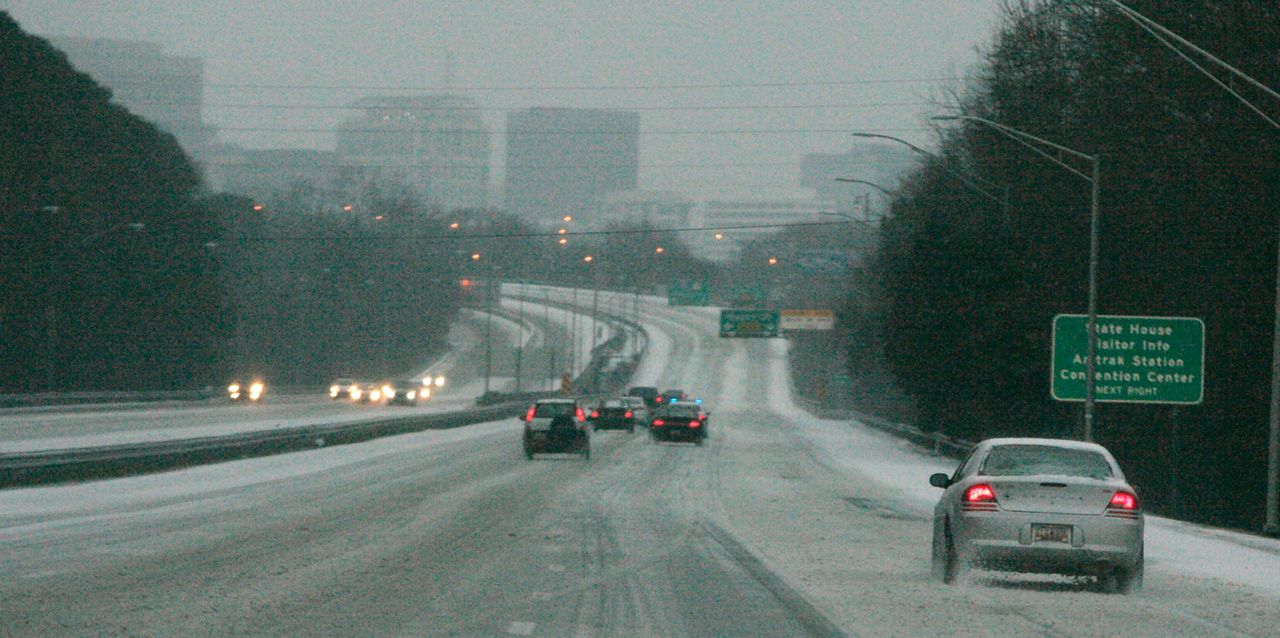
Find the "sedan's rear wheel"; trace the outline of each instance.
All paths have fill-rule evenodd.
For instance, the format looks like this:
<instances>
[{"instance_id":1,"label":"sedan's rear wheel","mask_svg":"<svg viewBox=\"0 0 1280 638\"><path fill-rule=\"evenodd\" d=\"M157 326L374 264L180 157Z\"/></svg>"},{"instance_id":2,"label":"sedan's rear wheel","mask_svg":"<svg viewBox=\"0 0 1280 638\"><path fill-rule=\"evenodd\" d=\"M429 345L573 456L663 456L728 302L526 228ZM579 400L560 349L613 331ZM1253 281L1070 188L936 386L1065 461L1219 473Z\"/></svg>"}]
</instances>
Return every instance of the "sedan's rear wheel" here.
<instances>
[{"instance_id":1,"label":"sedan's rear wheel","mask_svg":"<svg viewBox=\"0 0 1280 638\"><path fill-rule=\"evenodd\" d=\"M1142 591L1144 571L1144 554L1140 551L1138 559L1133 566L1117 568L1108 578L1107 591L1126 595Z\"/></svg>"}]
</instances>

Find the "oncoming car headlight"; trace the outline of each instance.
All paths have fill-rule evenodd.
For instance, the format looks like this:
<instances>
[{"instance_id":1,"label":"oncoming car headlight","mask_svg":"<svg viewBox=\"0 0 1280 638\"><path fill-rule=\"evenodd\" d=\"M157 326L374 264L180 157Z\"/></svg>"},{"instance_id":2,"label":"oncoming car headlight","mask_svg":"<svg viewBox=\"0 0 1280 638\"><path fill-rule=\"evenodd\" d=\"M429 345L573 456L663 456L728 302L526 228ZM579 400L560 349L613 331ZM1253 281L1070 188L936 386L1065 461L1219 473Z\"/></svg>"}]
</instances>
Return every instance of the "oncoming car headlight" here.
<instances>
[{"instance_id":1,"label":"oncoming car headlight","mask_svg":"<svg viewBox=\"0 0 1280 638\"><path fill-rule=\"evenodd\" d=\"M265 391L265 384L259 381L251 384L249 391L249 398L254 401L259 400L263 395Z\"/></svg>"}]
</instances>

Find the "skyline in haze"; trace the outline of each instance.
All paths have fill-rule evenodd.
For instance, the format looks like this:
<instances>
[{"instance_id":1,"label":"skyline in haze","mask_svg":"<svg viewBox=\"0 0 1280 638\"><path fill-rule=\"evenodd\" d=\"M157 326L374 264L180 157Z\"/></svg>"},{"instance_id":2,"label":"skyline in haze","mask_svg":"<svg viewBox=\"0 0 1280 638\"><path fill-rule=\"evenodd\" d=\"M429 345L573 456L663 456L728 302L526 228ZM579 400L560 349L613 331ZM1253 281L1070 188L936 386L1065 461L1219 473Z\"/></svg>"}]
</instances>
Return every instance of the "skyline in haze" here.
<instances>
[{"instance_id":1,"label":"skyline in haze","mask_svg":"<svg viewBox=\"0 0 1280 638\"><path fill-rule=\"evenodd\" d=\"M506 112L538 107L633 109L641 114L640 189L684 192L703 197L744 197L799 193L799 160L805 153L840 153L851 148L850 130L885 131L921 144L933 144L924 118L938 108L929 102L962 82L994 30L997 0L944 3L897 0L869 2L652 3L500 2L385 2L374 12L351 12L349 3L326 0L286 0L269 3L199 0L180 3L96 0L0 0L25 30L39 35L126 39L157 42L167 54L199 57L205 62L205 121L219 129L221 141L251 148L334 148L334 130L354 100L375 95L451 93L475 99L495 141L490 164L494 185L502 185Z\"/></svg>"}]
</instances>

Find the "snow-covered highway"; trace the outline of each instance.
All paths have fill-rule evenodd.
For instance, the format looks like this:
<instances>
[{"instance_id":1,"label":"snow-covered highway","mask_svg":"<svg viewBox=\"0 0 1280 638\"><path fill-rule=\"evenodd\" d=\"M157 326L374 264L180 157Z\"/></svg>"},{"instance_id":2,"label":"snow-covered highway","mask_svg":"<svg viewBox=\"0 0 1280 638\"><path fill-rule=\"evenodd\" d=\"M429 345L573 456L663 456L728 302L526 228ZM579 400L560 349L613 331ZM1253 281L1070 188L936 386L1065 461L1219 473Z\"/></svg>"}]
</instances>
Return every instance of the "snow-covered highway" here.
<instances>
[{"instance_id":1,"label":"snow-covered highway","mask_svg":"<svg viewBox=\"0 0 1280 638\"><path fill-rule=\"evenodd\" d=\"M860 635L865 636L1269 636L1280 628L1280 542L1151 518L1148 522L1146 589L1132 597L1099 593L1088 582L980 573L957 587L929 581L930 510L939 493L926 482L930 472L953 470L954 461L921 453L908 444L855 423L817 419L797 410L790 397L784 340L720 340L713 309L670 308L649 298L641 315L649 334L649 355L636 372L636 384L684 388L707 401L713 434L707 446L655 445L640 433L599 432L591 461L566 456L523 460L516 418L450 430L404 435L358 444L111 481L0 491L0 634L19 636L83 635L694 636Z\"/></svg>"}]
</instances>

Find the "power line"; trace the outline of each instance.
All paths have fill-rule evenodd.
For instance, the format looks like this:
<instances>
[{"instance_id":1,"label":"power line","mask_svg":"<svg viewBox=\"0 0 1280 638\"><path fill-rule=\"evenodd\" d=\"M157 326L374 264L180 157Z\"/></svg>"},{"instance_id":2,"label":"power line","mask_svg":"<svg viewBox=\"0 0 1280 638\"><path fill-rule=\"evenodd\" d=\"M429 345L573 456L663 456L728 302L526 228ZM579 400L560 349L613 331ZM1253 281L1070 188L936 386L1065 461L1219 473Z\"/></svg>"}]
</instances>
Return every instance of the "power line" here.
<instances>
[{"instance_id":1,"label":"power line","mask_svg":"<svg viewBox=\"0 0 1280 638\"><path fill-rule=\"evenodd\" d=\"M216 109L315 110L421 112L507 112L522 110L502 107L463 106L421 107L387 106L360 106L329 104L283 104L203 103L195 101L140 100L133 103L140 105L173 106L199 106ZM729 104L685 106L633 106L611 110L645 112L696 111L779 110L879 108L891 108L931 106L927 103L915 102L886 102L879 103L776 104L733 105Z\"/></svg>"},{"instance_id":2,"label":"power line","mask_svg":"<svg viewBox=\"0 0 1280 638\"><path fill-rule=\"evenodd\" d=\"M460 233L456 232L414 235L330 236L270 235L230 237L229 241L254 242L290 241L294 242L355 240L359 241L388 240L416 241L421 240L439 240L460 241L481 239L565 238L596 236L684 233L694 232L825 227L859 223L851 220L836 221L804 222L764 224L724 225L692 227L621 229L594 231L578 231L561 234L557 232L541 231L502 233Z\"/></svg>"},{"instance_id":3,"label":"power line","mask_svg":"<svg viewBox=\"0 0 1280 638\"><path fill-rule=\"evenodd\" d=\"M369 91L434 92L456 94L468 92L573 91L683 90L761 88L796 88L938 83L960 81L961 77L939 77L935 78L887 78L825 81L696 83L681 83L577 85L511 85L425 86L317 84L261 83L229 83L207 82L203 85L209 88L326 91ZM120 83L145 84L153 82L158 76L146 74L121 74L118 78L131 78Z\"/></svg>"},{"instance_id":4,"label":"power line","mask_svg":"<svg viewBox=\"0 0 1280 638\"><path fill-rule=\"evenodd\" d=\"M673 129L639 130L638 135L703 135L736 134L846 134L860 129L740 129ZM339 131L345 133L382 133L393 135L418 132L414 130L379 128L349 128L319 127L301 128L279 127L218 127L218 131L235 132L279 132L322 133ZM540 130L519 132L518 136L559 135L637 135L637 131L610 130L546 129ZM449 134L455 131L441 131Z\"/></svg>"}]
</instances>

